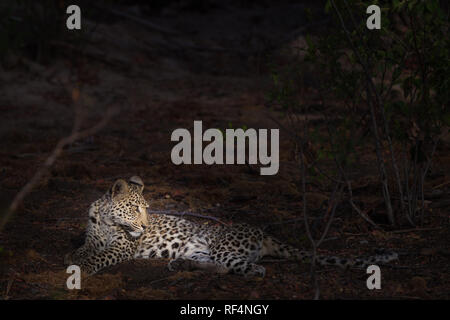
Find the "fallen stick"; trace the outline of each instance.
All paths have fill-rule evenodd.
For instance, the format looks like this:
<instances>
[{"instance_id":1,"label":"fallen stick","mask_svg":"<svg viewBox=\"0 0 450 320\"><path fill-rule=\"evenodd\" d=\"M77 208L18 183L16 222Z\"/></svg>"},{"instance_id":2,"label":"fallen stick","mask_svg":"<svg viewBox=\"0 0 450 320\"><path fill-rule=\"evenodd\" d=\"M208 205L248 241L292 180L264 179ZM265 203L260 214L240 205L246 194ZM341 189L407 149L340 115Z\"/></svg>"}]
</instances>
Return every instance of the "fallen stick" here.
<instances>
[{"instance_id":1,"label":"fallen stick","mask_svg":"<svg viewBox=\"0 0 450 320\"><path fill-rule=\"evenodd\" d=\"M431 188L433 189L437 189L439 188L447 185L450 184L450 180L445 182L440 184L433 187Z\"/></svg>"},{"instance_id":2,"label":"fallen stick","mask_svg":"<svg viewBox=\"0 0 450 320\"><path fill-rule=\"evenodd\" d=\"M75 119L74 124L74 128L69 136L60 139L48 158L45 161L41 167L21 190L17 193L6 212L1 219L0 224L0 233L12 215L17 209L24 199L34 188L53 165L58 157L60 156L65 146L72 144L76 141L87 137L94 134L105 126L113 115L117 113L117 109L111 108L106 113L102 119L93 127L80 131L78 130L79 124L79 119Z\"/></svg>"},{"instance_id":3,"label":"fallen stick","mask_svg":"<svg viewBox=\"0 0 450 320\"><path fill-rule=\"evenodd\" d=\"M431 227L429 228L416 228L401 230L387 231L390 233L397 233L395 234L401 233L405 233L419 231L430 231L442 229L441 227L437 227L431 228Z\"/></svg>"},{"instance_id":4,"label":"fallen stick","mask_svg":"<svg viewBox=\"0 0 450 320\"><path fill-rule=\"evenodd\" d=\"M205 216L205 215L188 212L182 212L163 210L158 211L147 209L147 213L152 214L164 214L178 216L190 216L207 219L216 221L224 225L228 225L228 224L223 222L219 219L215 217L211 216Z\"/></svg>"}]
</instances>

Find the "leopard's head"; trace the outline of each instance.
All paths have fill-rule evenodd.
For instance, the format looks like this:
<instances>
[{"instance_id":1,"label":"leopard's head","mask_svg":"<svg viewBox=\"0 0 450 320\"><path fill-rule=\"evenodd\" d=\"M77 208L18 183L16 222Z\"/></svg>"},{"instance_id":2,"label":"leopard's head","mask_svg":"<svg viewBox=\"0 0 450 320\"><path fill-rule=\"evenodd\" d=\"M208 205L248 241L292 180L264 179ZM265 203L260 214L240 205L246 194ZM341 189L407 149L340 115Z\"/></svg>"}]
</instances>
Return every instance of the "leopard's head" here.
<instances>
[{"instance_id":1,"label":"leopard's head","mask_svg":"<svg viewBox=\"0 0 450 320\"><path fill-rule=\"evenodd\" d=\"M109 225L119 225L130 234L134 237L138 237L142 234L149 223L146 210L149 206L143 195L144 184L141 178L137 176L133 176L127 181L120 179L114 182L114 183L108 192L108 200L99 210L100 216L103 221Z\"/></svg>"}]
</instances>

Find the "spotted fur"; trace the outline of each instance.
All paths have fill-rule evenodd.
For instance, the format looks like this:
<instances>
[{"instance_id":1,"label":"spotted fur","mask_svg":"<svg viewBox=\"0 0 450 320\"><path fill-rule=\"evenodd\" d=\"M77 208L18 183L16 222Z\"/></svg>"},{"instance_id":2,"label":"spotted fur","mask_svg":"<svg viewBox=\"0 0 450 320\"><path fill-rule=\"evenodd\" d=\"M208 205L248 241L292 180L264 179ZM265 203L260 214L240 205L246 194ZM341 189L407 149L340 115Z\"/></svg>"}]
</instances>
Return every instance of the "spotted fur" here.
<instances>
[{"instance_id":1,"label":"spotted fur","mask_svg":"<svg viewBox=\"0 0 450 320\"><path fill-rule=\"evenodd\" d=\"M144 186L141 178L134 176L127 182L119 179L104 196L92 204L89 210L89 221L85 244L70 255L66 256L66 264L79 264L81 269L89 274L93 274L106 267L128 260L140 258L148 259L165 258L170 259L168 266L170 270L185 268L201 268L220 273L232 272L246 276L265 276L265 268L257 263L263 256L269 256L306 261L312 260L311 253L282 243L274 238L263 233L261 229L242 224L230 226L203 225L195 223L180 217L156 214L147 215L148 204L142 194ZM372 257L351 259L329 256L316 256L316 262L321 265L336 265L344 268L353 267L361 267L376 263L385 263L397 259L397 253L382 252Z\"/></svg>"}]
</instances>

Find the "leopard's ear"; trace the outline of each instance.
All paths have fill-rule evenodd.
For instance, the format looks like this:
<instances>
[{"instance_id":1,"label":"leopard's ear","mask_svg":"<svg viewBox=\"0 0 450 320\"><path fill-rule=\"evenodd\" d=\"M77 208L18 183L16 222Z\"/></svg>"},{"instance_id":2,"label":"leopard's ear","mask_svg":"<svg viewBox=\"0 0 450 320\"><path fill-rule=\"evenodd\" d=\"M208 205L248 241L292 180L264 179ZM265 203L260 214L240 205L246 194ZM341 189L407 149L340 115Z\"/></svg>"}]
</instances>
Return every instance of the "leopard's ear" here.
<instances>
[{"instance_id":1,"label":"leopard's ear","mask_svg":"<svg viewBox=\"0 0 450 320\"><path fill-rule=\"evenodd\" d=\"M128 194L129 194L129 188L127 182L122 179L118 179L113 185L111 189L111 197L114 199L118 197L124 196Z\"/></svg>"},{"instance_id":2,"label":"leopard's ear","mask_svg":"<svg viewBox=\"0 0 450 320\"><path fill-rule=\"evenodd\" d=\"M133 184L137 186L141 194L143 194L142 193L144 189L144 183L140 176L133 176L129 179L129 183Z\"/></svg>"}]
</instances>

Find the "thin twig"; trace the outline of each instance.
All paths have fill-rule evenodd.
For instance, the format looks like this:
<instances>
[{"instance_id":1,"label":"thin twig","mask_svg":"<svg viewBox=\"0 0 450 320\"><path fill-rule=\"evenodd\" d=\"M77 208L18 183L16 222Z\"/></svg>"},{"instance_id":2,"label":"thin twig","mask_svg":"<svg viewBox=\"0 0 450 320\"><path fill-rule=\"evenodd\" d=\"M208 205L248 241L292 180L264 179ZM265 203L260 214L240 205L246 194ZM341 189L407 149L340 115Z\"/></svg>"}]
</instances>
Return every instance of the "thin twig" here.
<instances>
[{"instance_id":1,"label":"thin twig","mask_svg":"<svg viewBox=\"0 0 450 320\"><path fill-rule=\"evenodd\" d=\"M219 219L215 217L211 216L208 216L185 211L183 212L172 211L166 210L155 210L147 209L148 214L162 214L178 216L189 216L213 220L220 223L224 225L228 225L228 224L223 222Z\"/></svg>"},{"instance_id":2,"label":"thin twig","mask_svg":"<svg viewBox=\"0 0 450 320\"><path fill-rule=\"evenodd\" d=\"M446 181L445 182L440 184L433 187L431 188L434 190L440 188L449 184L450 184L450 180Z\"/></svg>"},{"instance_id":3,"label":"thin twig","mask_svg":"<svg viewBox=\"0 0 450 320\"><path fill-rule=\"evenodd\" d=\"M304 219L303 215L302 217L291 219L286 220L282 221L272 222L274 223L268 223L264 225L264 228L266 228L270 226L280 225L287 224L291 224L291 223L300 221ZM309 220L320 220L323 218L321 217L308 217Z\"/></svg>"},{"instance_id":4,"label":"thin twig","mask_svg":"<svg viewBox=\"0 0 450 320\"><path fill-rule=\"evenodd\" d=\"M13 283L16 277L16 272L12 270L12 272L10 278L8 280L4 297L4 300L8 300L9 298L9 293Z\"/></svg>"},{"instance_id":5,"label":"thin twig","mask_svg":"<svg viewBox=\"0 0 450 320\"><path fill-rule=\"evenodd\" d=\"M349 189L350 197L349 202L353 209L365 220L374 227L378 229L381 229L376 223L371 220L367 214L359 209L353 201L353 198L351 188L349 184Z\"/></svg>"},{"instance_id":6,"label":"thin twig","mask_svg":"<svg viewBox=\"0 0 450 320\"><path fill-rule=\"evenodd\" d=\"M150 29L151 30L170 35L179 35L180 33L176 31L163 27L154 23L150 22L146 19L145 20L137 16L121 11L108 7L104 7L94 3L93 2L94 6L95 6L103 11L107 11L114 15L124 18L128 19L134 22L144 26Z\"/></svg>"},{"instance_id":7,"label":"thin twig","mask_svg":"<svg viewBox=\"0 0 450 320\"><path fill-rule=\"evenodd\" d=\"M300 139L297 134L290 129L285 126L276 119L269 114L270 113L265 113L266 116L280 126L280 128L284 130L290 135L294 142L298 143L298 139L299 141ZM326 178L333 182L338 183L343 183L346 181L340 181L330 176L317 165L313 163L313 164L310 165ZM306 154L306 149L305 152Z\"/></svg>"},{"instance_id":8,"label":"thin twig","mask_svg":"<svg viewBox=\"0 0 450 320\"><path fill-rule=\"evenodd\" d=\"M306 172L304 156L304 144L306 140L307 134L307 120L303 127L303 140L298 136L300 151L300 162L301 178L303 210L303 215L305 228L307 236L312 246L312 256L310 270L311 281L315 289L314 299L318 301L320 294L320 289L315 271L315 265L317 253L316 243L311 233L311 232L308 220L307 210L306 187Z\"/></svg>"},{"instance_id":9,"label":"thin twig","mask_svg":"<svg viewBox=\"0 0 450 320\"><path fill-rule=\"evenodd\" d=\"M171 279L172 276L167 276L169 277L166 277L154 280L149 282L149 284L154 284L162 281Z\"/></svg>"},{"instance_id":10,"label":"thin twig","mask_svg":"<svg viewBox=\"0 0 450 320\"><path fill-rule=\"evenodd\" d=\"M329 229L334 218L334 217L338 202L336 194L338 193L340 196L343 190L344 184L336 184L335 188L332 195L330 199L329 208L328 206L327 212L331 212L329 219L320 239L317 241L316 246L318 247L324 240L325 242L325 238L328 233Z\"/></svg>"},{"instance_id":11,"label":"thin twig","mask_svg":"<svg viewBox=\"0 0 450 320\"><path fill-rule=\"evenodd\" d=\"M431 228L415 228L400 230L389 231L387 232L396 234L403 233L416 232L421 231L431 231L443 229L441 227L437 227L433 228L429 227Z\"/></svg>"}]
</instances>

